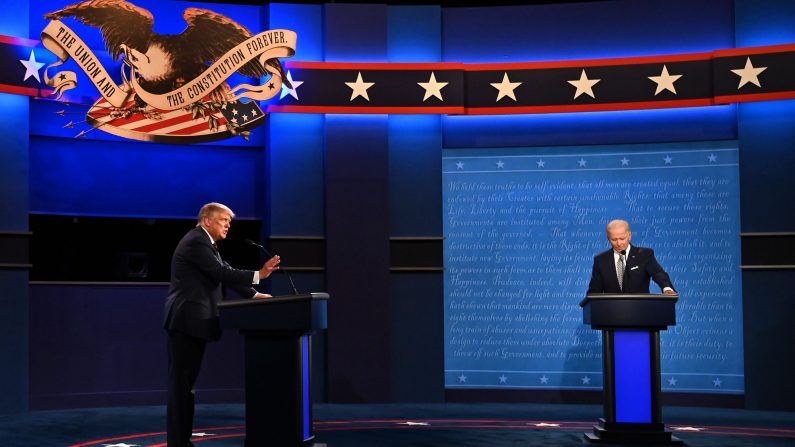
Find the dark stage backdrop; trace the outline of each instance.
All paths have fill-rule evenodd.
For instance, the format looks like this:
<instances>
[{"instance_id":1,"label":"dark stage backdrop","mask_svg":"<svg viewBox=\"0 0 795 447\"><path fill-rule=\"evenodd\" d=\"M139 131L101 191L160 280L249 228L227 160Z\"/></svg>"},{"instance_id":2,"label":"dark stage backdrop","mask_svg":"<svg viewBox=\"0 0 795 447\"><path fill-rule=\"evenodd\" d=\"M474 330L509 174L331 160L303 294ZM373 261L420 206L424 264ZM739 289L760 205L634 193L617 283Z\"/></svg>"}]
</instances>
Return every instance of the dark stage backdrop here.
<instances>
[{"instance_id":1,"label":"dark stage backdrop","mask_svg":"<svg viewBox=\"0 0 795 447\"><path fill-rule=\"evenodd\" d=\"M335 255L325 258L327 226L347 225L344 218L327 221L327 180L332 163L355 163L356 154L341 158L346 142L356 141L358 125L344 128L350 119L310 114L272 114L268 128L252 133L252 141L184 147L121 141L97 131L77 140L54 104L3 93L0 113L5 145L0 154L0 197L6 205L0 216L0 237L26 241L38 237L27 234L29 213L132 218L192 218L198 206L210 199L229 202L242 216L263 220L263 235L299 241L306 236L319 262L298 276L308 289L320 290L327 286L323 260L330 264L346 256L345 245L367 245L367 251L382 261L401 240L384 243L379 237L442 238L441 148L539 147L737 140L740 151L741 224L744 232L793 232L795 181L789 172L795 163L795 101L777 101L671 110L507 116L376 116L378 175L389 175L388 188L368 188L367 170L346 169L352 188L337 183L332 199L375 204L379 229L366 238L335 228ZM296 61L483 62L561 60L682 53L795 42L795 4L787 0L678 0L662 3L649 0L589 2L492 8L455 8L338 4L316 5L275 3L262 7L209 5L253 29L287 28L299 32ZM0 343L0 412L28 409L29 381L60 406L80 405L80 392L105 392L110 404L124 405L135 400L113 391L154 389L162 385L149 381L165 364L159 339L160 291L130 286L129 293L81 284L57 285L28 284L28 266L0 267L3 307ZM368 384L367 391L346 386L320 396L338 401L444 401L442 272L437 269L380 273L365 294L344 296L345 309L336 309L336 326L354 329L328 334L340 343L339 383ZM751 408L792 409L793 383L788 377L795 354L793 326L786 316L795 313L791 290L792 269L743 269L743 309L746 371L745 400ZM42 14L72 2L0 1L9 12L0 18L0 34L36 39L44 23ZM79 342L84 330L117 315L106 304L125 299L122 315L132 322L148 322L146 335L132 339L111 329L104 332L106 351L87 359ZM178 32L183 26L181 11L200 2L136 1L155 13L158 32ZM41 373L54 365L36 360L48 357L49 340L57 340L67 361L71 350L86 363L70 363L69 383ZM128 367L124 381L87 387L95 367L115 373L114 364L134 365L139 353L152 353L152 368ZM372 344L357 344L365 350L345 350L346 342L362 335L363 328L376 330ZM351 291L359 279L356 270L337 271L336 283ZM60 315L70 315L68 331L46 323ZM386 363L375 377L368 367L373 355ZM378 322L358 325L376 307ZM207 370L217 387L228 386L221 376ZM90 44L104 58L102 45L97 37ZM793 249L765 251L785 258ZM129 343L144 343L134 349L114 349ZM331 164L327 158L327 147L335 148ZM109 175L94 157L107 162ZM40 331L34 338L27 322ZM366 208L356 219L369 218Z\"/></svg>"}]
</instances>

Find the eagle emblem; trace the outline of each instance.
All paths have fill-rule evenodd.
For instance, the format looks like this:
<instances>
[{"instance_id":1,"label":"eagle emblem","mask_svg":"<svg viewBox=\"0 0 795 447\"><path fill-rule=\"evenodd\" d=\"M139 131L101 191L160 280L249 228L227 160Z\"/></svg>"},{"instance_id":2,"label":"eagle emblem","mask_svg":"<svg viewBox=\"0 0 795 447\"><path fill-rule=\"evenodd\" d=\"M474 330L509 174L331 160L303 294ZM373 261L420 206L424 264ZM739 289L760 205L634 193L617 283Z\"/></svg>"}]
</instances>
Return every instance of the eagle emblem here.
<instances>
[{"instance_id":1,"label":"eagle emblem","mask_svg":"<svg viewBox=\"0 0 795 447\"><path fill-rule=\"evenodd\" d=\"M77 75L72 71L63 71L50 78L48 71L73 59L95 85L102 97L92 105L87 114L87 121L95 128L128 138L166 142L193 142L217 140L239 135L247 139L251 129L264 122L265 115L256 101L270 99L280 91L283 84L291 88L279 58L294 55L296 34L288 30L269 30L256 35L227 16L207 9L187 8L182 15L187 27L179 34L160 34L154 31L154 17L151 12L124 0L89 0L76 3L44 15L51 21L42 34L43 45L60 58L45 70L45 82L53 88L58 98L77 85ZM63 19L71 19L99 29L109 54L114 61L121 61L121 84L113 80L95 55L65 23ZM227 81L236 73L249 78L265 79L260 85L242 84L232 87Z\"/></svg>"}]
</instances>

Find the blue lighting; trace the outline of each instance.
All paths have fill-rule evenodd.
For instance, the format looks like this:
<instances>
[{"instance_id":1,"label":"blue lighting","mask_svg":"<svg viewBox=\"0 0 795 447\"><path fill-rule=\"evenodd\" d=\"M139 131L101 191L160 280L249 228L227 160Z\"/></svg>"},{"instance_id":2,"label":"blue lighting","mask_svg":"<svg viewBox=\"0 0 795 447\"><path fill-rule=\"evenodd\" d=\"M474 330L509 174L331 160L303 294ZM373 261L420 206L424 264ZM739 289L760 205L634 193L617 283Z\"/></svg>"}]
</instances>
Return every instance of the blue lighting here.
<instances>
[{"instance_id":1,"label":"blue lighting","mask_svg":"<svg viewBox=\"0 0 795 447\"><path fill-rule=\"evenodd\" d=\"M234 209L240 218L258 216L259 197L257 185L262 176L263 152L243 150L228 146L207 146L199 150L194 146L147 144L144 151L140 145L114 141L80 140L78 144L64 144L61 138L32 137L30 141L30 212L76 215L165 217L195 217L195 211L204 203L215 200L225 203Z\"/></svg>"},{"instance_id":2,"label":"blue lighting","mask_svg":"<svg viewBox=\"0 0 795 447\"><path fill-rule=\"evenodd\" d=\"M394 62L437 62L441 60L441 8L437 6L390 6L388 10L388 45L389 61Z\"/></svg>"},{"instance_id":3,"label":"blue lighting","mask_svg":"<svg viewBox=\"0 0 795 447\"><path fill-rule=\"evenodd\" d=\"M30 166L29 157L28 112L29 97L24 96L0 93L0 114L3 118L0 122L0 132L3 136L3 146L0 150L0 189L3 200L3 211L0 215L0 224L4 230L18 230L25 231L28 227L28 210L29 194L28 179Z\"/></svg>"},{"instance_id":4,"label":"blue lighting","mask_svg":"<svg viewBox=\"0 0 795 447\"><path fill-rule=\"evenodd\" d=\"M311 61L323 61L323 49L322 34L323 26L321 5L274 4L270 6L270 18L269 29L288 29L296 32L298 36L296 46L296 53L294 57L286 60Z\"/></svg>"},{"instance_id":5,"label":"blue lighting","mask_svg":"<svg viewBox=\"0 0 795 447\"><path fill-rule=\"evenodd\" d=\"M15 0L0 0L0 6L5 11L13 11L13 13L7 13L0 16L0 34L9 36L28 37L28 18L30 14L28 11L28 1L22 2ZM32 3L40 3L38 2L29 2Z\"/></svg>"},{"instance_id":6,"label":"blue lighting","mask_svg":"<svg viewBox=\"0 0 795 447\"><path fill-rule=\"evenodd\" d=\"M715 140L729 140L737 138L736 105L705 107L569 113L513 115L443 116L442 121L444 136L444 148L533 146L595 144L607 144Z\"/></svg>"},{"instance_id":7,"label":"blue lighting","mask_svg":"<svg viewBox=\"0 0 795 447\"><path fill-rule=\"evenodd\" d=\"M387 6L376 4L355 4L329 3L324 6L324 17L323 32L324 38L325 60L331 62L387 62Z\"/></svg>"},{"instance_id":8,"label":"blue lighting","mask_svg":"<svg viewBox=\"0 0 795 447\"><path fill-rule=\"evenodd\" d=\"M385 114L330 114L326 114L327 123L331 123L340 124L344 123L351 124L365 124L369 121L373 123L382 122L389 116Z\"/></svg>"},{"instance_id":9,"label":"blue lighting","mask_svg":"<svg viewBox=\"0 0 795 447\"><path fill-rule=\"evenodd\" d=\"M652 401L650 335L649 331L633 331L615 330L614 335L615 404L616 422L645 423L652 423Z\"/></svg>"},{"instance_id":10,"label":"blue lighting","mask_svg":"<svg viewBox=\"0 0 795 447\"><path fill-rule=\"evenodd\" d=\"M270 139L268 143L268 152L270 159L269 182L270 186L271 208L280 212L267 213L271 221L271 235L324 235L324 180L322 175L306 175L302 173L322 173L324 169L324 138L325 118L323 114L281 113L270 114ZM295 206L295 197L301 197L301 206Z\"/></svg>"},{"instance_id":11,"label":"blue lighting","mask_svg":"<svg viewBox=\"0 0 795 447\"><path fill-rule=\"evenodd\" d=\"M438 190L441 180L441 118L437 115L391 115L389 119L390 185L390 215L401 215L401 219L390 220L391 236L439 235L442 231L442 219L428 219L428 216L440 216L442 211L441 199L440 195L428 195L428 191Z\"/></svg>"},{"instance_id":12,"label":"blue lighting","mask_svg":"<svg viewBox=\"0 0 795 447\"><path fill-rule=\"evenodd\" d=\"M568 60L660 55L711 51L734 46L734 2L730 0L719 0L707 2L694 2L687 0L672 0L665 2L585 2L576 4L530 5L508 7L448 8L443 12L443 61L473 63L491 63Z\"/></svg>"},{"instance_id":13,"label":"blue lighting","mask_svg":"<svg viewBox=\"0 0 795 447\"><path fill-rule=\"evenodd\" d=\"M310 439L312 431L310 390L311 386L310 379L310 368L311 364L310 359L309 338L308 334L301 337L302 361L302 374L303 420L303 432L304 440Z\"/></svg>"},{"instance_id":14,"label":"blue lighting","mask_svg":"<svg viewBox=\"0 0 795 447\"><path fill-rule=\"evenodd\" d=\"M736 46L741 47L760 46L782 44L789 44L795 41L795 27L793 27L793 17L795 17L795 2L778 0L756 0L754 1L736 1L736 7Z\"/></svg>"}]
</instances>

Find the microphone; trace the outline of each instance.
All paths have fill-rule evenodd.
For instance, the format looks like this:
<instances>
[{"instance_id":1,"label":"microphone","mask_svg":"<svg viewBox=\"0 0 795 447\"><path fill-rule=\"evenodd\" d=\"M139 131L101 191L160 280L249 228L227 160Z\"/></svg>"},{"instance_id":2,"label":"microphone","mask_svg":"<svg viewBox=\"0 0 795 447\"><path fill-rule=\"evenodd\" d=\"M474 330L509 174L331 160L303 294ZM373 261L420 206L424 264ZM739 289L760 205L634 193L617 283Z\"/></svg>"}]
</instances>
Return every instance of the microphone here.
<instances>
[{"instance_id":1,"label":"microphone","mask_svg":"<svg viewBox=\"0 0 795 447\"><path fill-rule=\"evenodd\" d=\"M250 239L246 239L244 242L248 244L260 248L269 258L274 256L263 246L257 243ZM281 268L278 270L285 274L290 284L295 295L300 295L289 273L284 269Z\"/></svg>"}]
</instances>

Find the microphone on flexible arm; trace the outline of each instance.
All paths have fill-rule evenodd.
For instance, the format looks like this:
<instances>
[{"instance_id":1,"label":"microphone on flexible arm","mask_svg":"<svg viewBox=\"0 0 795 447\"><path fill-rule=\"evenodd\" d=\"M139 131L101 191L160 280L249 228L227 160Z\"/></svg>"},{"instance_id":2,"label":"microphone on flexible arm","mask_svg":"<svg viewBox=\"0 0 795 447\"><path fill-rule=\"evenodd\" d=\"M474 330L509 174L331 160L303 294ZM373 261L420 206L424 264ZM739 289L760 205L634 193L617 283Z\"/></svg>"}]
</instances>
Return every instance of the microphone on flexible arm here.
<instances>
[{"instance_id":1,"label":"microphone on flexible arm","mask_svg":"<svg viewBox=\"0 0 795 447\"><path fill-rule=\"evenodd\" d=\"M262 250L269 258L274 256L263 246L257 243L250 239L246 239L244 242L250 245L256 246ZM290 284L295 295L300 295L290 275L285 269L279 268L279 272L280 271L285 274Z\"/></svg>"}]
</instances>

